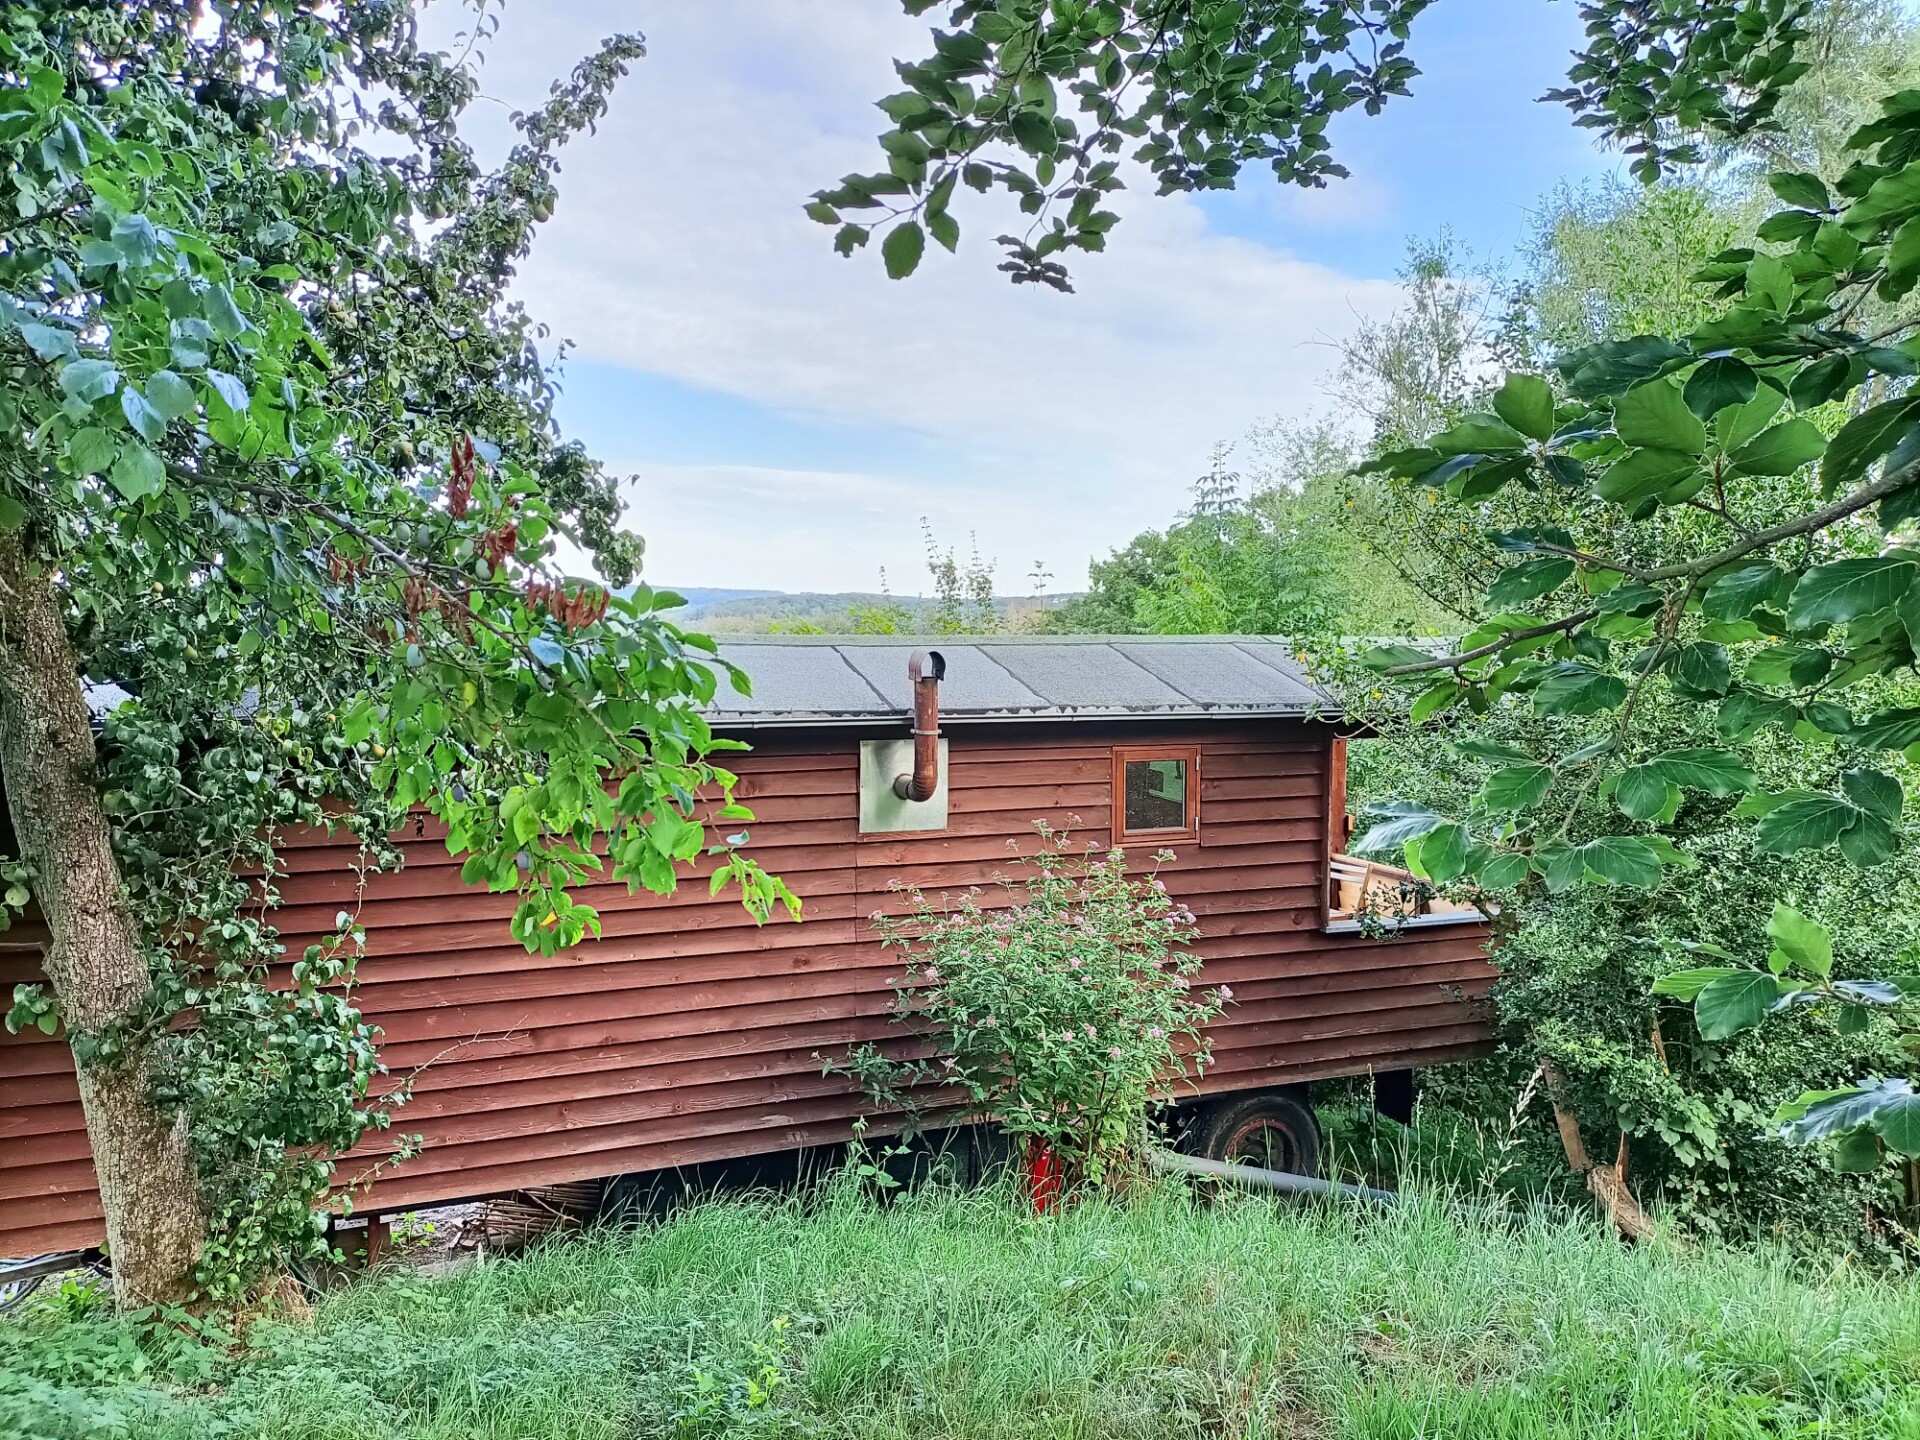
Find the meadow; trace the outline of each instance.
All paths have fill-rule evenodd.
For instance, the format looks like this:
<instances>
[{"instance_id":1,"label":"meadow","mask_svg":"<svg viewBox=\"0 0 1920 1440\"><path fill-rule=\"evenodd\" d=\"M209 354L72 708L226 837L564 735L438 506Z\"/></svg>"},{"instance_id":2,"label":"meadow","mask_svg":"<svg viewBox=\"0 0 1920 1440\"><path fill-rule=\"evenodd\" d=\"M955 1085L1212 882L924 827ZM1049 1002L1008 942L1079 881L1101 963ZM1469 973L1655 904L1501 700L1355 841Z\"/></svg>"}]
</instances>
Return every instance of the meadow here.
<instances>
[{"instance_id":1,"label":"meadow","mask_svg":"<svg viewBox=\"0 0 1920 1440\"><path fill-rule=\"evenodd\" d=\"M301 1323L262 1321L233 1353L130 1328L71 1287L0 1330L0 1434L180 1440L259 1436L283 1440L717 1440L721 1437L1080 1437L1121 1440L1197 1437L1498 1440L1801 1436L1920 1440L1920 1290L1909 1281L1757 1250L1622 1244L1585 1213L1541 1205L1510 1211L1414 1191L1397 1207L1285 1204L1239 1195L1206 1199L1172 1186L1036 1219L1006 1187L964 1193L937 1186L886 1200L854 1192L712 1201L652 1227L595 1231L433 1280L399 1267L330 1295Z\"/></svg>"}]
</instances>

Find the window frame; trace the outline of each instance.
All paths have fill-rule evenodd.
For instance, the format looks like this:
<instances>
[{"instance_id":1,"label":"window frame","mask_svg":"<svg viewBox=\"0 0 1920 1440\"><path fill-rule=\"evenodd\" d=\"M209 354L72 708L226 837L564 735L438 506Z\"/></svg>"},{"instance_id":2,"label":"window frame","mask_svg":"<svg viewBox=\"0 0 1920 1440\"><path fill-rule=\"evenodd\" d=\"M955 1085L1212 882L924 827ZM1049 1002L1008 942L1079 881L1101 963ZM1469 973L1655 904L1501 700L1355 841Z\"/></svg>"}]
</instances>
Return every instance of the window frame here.
<instances>
[{"instance_id":1,"label":"window frame","mask_svg":"<svg viewBox=\"0 0 1920 1440\"><path fill-rule=\"evenodd\" d=\"M1116 847L1132 842L1196 842L1199 837L1201 778L1201 748L1198 744L1176 745L1113 746L1111 773L1111 840ZM1175 760L1186 764L1185 822L1181 827L1135 830L1127 829L1126 804L1126 767L1128 763Z\"/></svg>"}]
</instances>

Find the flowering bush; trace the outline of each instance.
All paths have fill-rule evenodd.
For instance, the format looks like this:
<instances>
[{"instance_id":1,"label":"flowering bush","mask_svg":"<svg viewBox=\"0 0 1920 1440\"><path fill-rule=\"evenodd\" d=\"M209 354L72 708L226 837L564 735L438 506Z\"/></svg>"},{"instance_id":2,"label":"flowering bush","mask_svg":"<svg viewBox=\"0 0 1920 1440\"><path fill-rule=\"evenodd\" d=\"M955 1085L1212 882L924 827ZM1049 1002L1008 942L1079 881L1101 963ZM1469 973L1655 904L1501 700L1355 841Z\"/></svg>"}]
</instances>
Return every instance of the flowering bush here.
<instances>
[{"instance_id":1,"label":"flowering bush","mask_svg":"<svg viewBox=\"0 0 1920 1440\"><path fill-rule=\"evenodd\" d=\"M989 897L976 886L954 900L910 890L911 910L906 916L874 915L886 945L905 953L908 973L901 990L901 1019L937 1040L938 1059L902 1066L865 1050L851 1067L871 1086L897 1098L902 1084L939 1079L964 1090L974 1114L994 1116L1011 1132L1051 1146L1069 1178L1103 1179L1142 1141L1149 1106L1170 1099L1180 1078L1197 1076L1210 1057L1201 1029L1232 996L1226 985L1202 992L1191 987L1201 961L1186 946L1197 933L1191 911L1168 895L1158 876L1129 877L1124 851L1074 853L1067 834L1041 825L1040 853L1014 862L1022 873L1000 878L1000 894Z\"/></svg>"}]
</instances>

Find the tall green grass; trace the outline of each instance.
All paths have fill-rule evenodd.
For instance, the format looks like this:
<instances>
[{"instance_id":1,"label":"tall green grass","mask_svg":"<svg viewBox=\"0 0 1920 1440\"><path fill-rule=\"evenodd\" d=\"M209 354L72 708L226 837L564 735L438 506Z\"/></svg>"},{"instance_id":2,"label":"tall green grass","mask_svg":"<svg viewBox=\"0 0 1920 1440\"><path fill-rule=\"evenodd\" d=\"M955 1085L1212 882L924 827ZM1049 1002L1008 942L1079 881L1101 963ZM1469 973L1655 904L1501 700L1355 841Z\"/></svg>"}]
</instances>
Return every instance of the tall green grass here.
<instances>
[{"instance_id":1,"label":"tall green grass","mask_svg":"<svg viewBox=\"0 0 1920 1440\"><path fill-rule=\"evenodd\" d=\"M1289 1206L1239 1196L1201 1204L1175 1188L1035 1220L1008 1193L931 1190L882 1205L853 1196L710 1204L657 1228L577 1237L437 1282L397 1272L330 1297L307 1328L259 1327L253 1351L198 1388L170 1388L159 1373L114 1385L110 1365L89 1376L63 1360L84 1337L109 1345L115 1323L46 1320L0 1333L0 1381L40 1386L41 1435L83 1435L90 1407L115 1406L122 1434L158 1440L269 1436L292 1440L618 1440L657 1436L1038 1437L1350 1437L1354 1440L1826 1436L1920 1440L1920 1287L1848 1272L1812 1273L1771 1254L1624 1247L1583 1216L1501 1216L1419 1197L1391 1209Z\"/></svg>"}]
</instances>

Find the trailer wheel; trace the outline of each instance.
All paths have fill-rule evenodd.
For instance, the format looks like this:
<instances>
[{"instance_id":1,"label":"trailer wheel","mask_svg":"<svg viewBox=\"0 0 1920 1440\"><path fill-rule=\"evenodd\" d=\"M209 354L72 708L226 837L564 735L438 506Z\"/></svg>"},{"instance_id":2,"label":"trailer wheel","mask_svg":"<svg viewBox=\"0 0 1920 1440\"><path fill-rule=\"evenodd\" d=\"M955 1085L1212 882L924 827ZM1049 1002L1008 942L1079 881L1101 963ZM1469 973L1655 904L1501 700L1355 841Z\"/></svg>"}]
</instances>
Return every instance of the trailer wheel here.
<instances>
[{"instance_id":1,"label":"trailer wheel","mask_svg":"<svg viewBox=\"0 0 1920 1440\"><path fill-rule=\"evenodd\" d=\"M1300 1099L1284 1093L1259 1093L1224 1098L1205 1107L1188 1134L1185 1148L1207 1158L1300 1175L1319 1176L1321 1156L1321 1133L1312 1109Z\"/></svg>"},{"instance_id":2,"label":"trailer wheel","mask_svg":"<svg viewBox=\"0 0 1920 1440\"><path fill-rule=\"evenodd\" d=\"M0 1312L8 1311L25 1302L41 1284L44 1276L35 1275L22 1279L0 1281Z\"/></svg>"}]
</instances>

